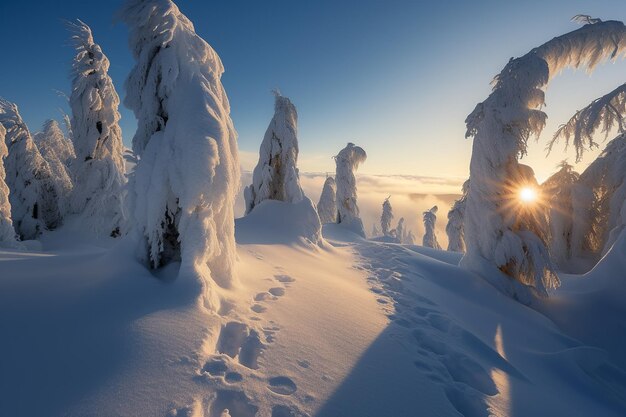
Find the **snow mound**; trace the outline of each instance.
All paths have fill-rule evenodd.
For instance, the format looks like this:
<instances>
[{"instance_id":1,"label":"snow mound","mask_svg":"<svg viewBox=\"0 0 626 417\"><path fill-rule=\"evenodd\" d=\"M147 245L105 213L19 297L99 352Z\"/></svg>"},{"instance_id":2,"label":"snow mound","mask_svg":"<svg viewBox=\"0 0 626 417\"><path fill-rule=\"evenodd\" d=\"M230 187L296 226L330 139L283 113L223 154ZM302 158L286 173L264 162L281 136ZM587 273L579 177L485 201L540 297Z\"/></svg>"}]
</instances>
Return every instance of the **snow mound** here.
<instances>
[{"instance_id":1,"label":"snow mound","mask_svg":"<svg viewBox=\"0 0 626 417\"><path fill-rule=\"evenodd\" d=\"M304 197L300 202L290 203L274 200L264 200L250 213L242 218L236 219L236 239L238 244L287 244L298 243L310 245L322 243L321 225L318 214L310 199Z\"/></svg>"}]
</instances>

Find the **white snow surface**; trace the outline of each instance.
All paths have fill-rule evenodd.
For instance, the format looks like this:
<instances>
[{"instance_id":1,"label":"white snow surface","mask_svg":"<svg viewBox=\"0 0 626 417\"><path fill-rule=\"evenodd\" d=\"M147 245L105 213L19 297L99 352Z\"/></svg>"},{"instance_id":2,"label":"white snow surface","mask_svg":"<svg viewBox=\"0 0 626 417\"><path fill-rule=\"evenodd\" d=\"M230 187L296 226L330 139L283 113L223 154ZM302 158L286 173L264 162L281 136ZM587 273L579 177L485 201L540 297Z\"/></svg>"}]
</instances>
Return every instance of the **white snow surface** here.
<instances>
[{"instance_id":1,"label":"white snow surface","mask_svg":"<svg viewBox=\"0 0 626 417\"><path fill-rule=\"evenodd\" d=\"M298 205L268 200L237 223L239 284L231 289L218 289L223 300L220 311L211 314L203 306L203 287L192 276L178 273L179 264L173 263L153 274L132 256L133 239L97 239L63 229L43 234L41 250L0 250L0 331L8 336L0 346L0 415L23 416L224 416L241 417L264 416L497 416L622 416L626 411L626 338L623 334L626 288L623 278L626 235L591 273L584 276L562 276L563 285L548 298L533 298L530 308L504 295L482 278L457 266L461 254L416 246L368 241L334 223L323 226L329 244L322 247L297 241L284 228L280 237L270 226L296 214Z\"/></svg>"}]
</instances>

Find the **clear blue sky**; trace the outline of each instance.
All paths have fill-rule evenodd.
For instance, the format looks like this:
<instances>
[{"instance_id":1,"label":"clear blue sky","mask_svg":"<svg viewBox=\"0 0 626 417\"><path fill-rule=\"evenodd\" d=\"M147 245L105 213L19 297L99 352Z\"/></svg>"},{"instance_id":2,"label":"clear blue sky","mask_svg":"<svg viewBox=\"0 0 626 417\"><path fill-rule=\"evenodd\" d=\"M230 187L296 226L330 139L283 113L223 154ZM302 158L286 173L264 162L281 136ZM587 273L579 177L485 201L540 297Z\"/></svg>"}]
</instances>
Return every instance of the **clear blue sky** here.
<instances>
[{"instance_id":1,"label":"clear blue sky","mask_svg":"<svg viewBox=\"0 0 626 417\"><path fill-rule=\"evenodd\" d=\"M363 146L369 154L363 173L467 176L471 141L464 139L464 119L477 102L484 100L490 91L489 82L511 57L522 55L535 46L577 27L569 18L580 12L607 20L626 20L626 5L623 0L495 1L338 0L333 1L255 0L202 1L180 0L176 4L194 22L197 32L217 50L227 68L223 80L231 102L233 119L240 136L241 158L251 164L273 111L272 89L278 88L297 105L300 118L301 169L305 171L331 171L334 167L331 158L349 139ZM5 1L0 2L0 35L3 59L0 63L0 95L18 104L30 128L36 132L46 118L57 118L64 101L53 90L70 91L69 68L73 53L63 20L79 18L92 27L95 38L111 61L110 73L123 99L123 82L133 63L127 45L125 26L114 21L114 14L122 1ZM626 81L626 63L622 61L599 68L591 77L583 73L567 73L554 81L547 93L549 122L543 141L532 148L529 160L540 178L548 174L556 162L567 155L560 151L546 162L542 151L546 138L577 109ZM122 107L122 127L127 145L135 128L134 114Z\"/></svg>"}]
</instances>

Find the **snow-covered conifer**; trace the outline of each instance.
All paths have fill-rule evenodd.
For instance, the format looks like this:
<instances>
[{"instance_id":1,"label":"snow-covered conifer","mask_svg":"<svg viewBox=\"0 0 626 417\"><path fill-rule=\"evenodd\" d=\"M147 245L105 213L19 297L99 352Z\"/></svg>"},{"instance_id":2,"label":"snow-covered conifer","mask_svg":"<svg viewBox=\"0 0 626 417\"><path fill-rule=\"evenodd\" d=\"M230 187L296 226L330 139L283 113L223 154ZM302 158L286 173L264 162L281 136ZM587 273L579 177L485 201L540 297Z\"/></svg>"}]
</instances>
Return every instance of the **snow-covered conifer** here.
<instances>
[{"instance_id":1,"label":"snow-covered conifer","mask_svg":"<svg viewBox=\"0 0 626 417\"><path fill-rule=\"evenodd\" d=\"M563 161L558 165L559 170L545 181L541 186L543 195L545 196L545 202L548 206L548 221L550 229L550 243L549 241L550 252L556 265L563 268L568 260L572 257L572 232L574 221L574 217L572 201L573 193L573 188L578 180L579 175L567 161Z\"/></svg>"},{"instance_id":2,"label":"snow-covered conifer","mask_svg":"<svg viewBox=\"0 0 626 417\"><path fill-rule=\"evenodd\" d=\"M76 52L72 66L72 90L70 98L70 105L72 112L71 133L75 148L76 159L72 166L72 171L75 184L71 199L71 212L78 215L84 228L98 235L117 236L124 221L124 199L125 169L123 157L124 148L119 124L120 116L118 109L120 100L108 73L109 61L93 38L91 30L85 23L79 21L72 25L73 34L72 38Z\"/></svg>"},{"instance_id":3,"label":"snow-covered conifer","mask_svg":"<svg viewBox=\"0 0 626 417\"><path fill-rule=\"evenodd\" d=\"M425 229L425 233L423 239L423 246L436 249L442 249L438 242L435 231L436 223L436 214L438 210L438 206L435 206L423 213L423 220Z\"/></svg>"},{"instance_id":4,"label":"snow-covered conifer","mask_svg":"<svg viewBox=\"0 0 626 417\"><path fill-rule=\"evenodd\" d=\"M382 205L381 224L381 229L384 236L391 236L391 222L394 217L392 207L390 201L390 197L387 197L384 201Z\"/></svg>"},{"instance_id":5,"label":"snow-covered conifer","mask_svg":"<svg viewBox=\"0 0 626 417\"><path fill-rule=\"evenodd\" d=\"M336 164L337 204L338 213L337 222L346 226L365 238L362 221L359 216L359 209L357 203L357 194L356 179L354 173L360 164L366 160L367 156L366 152L360 147L356 146L352 143L348 143L346 147L340 151L335 158Z\"/></svg>"},{"instance_id":6,"label":"snow-covered conifer","mask_svg":"<svg viewBox=\"0 0 626 417\"><path fill-rule=\"evenodd\" d=\"M34 135L33 139L41 155L49 165L56 190L59 209L62 216L67 213L68 203L73 184L66 166L70 163L73 156L73 148L69 146L67 141L57 122L53 120L47 120L44 124L42 131Z\"/></svg>"},{"instance_id":7,"label":"snow-covered conifer","mask_svg":"<svg viewBox=\"0 0 626 417\"><path fill-rule=\"evenodd\" d=\"M11 206L11 216L16 233L24 240L35 239L45 228L52 229L61 223L61 214L59 209L57 192L50 168L48 164L38 150L26 125L23 121L16 105L0 98L0 122L6 130L5 142L8 149L8 155L5 160L6 183L10 191L9 198Z\"/></svg>"},{"instance_id":8,"label":"snow-covered conifer","mask_svg":"<svg viewBox=\"0 0 626 417\"><path fill-rule=\"evenodd\" d=\"M395 229L396 238L397 238L399 243L403 244L406 243L406 237L407 239L406 232L404 226L404 224L405 220L404 217L400 218L397 225Z\"/></svg>"},{"instance_id":9,"label":"snow-covered conifer","mask_svg":"<svg viewBox=\"0 0 626 417\"><path fill-rule=\"evenodd\" d=\"M296 203L302 200L304 195L300 185L297 161L299 151L297 133L297 112L295 107L287 97L275 92L275 113L267 129L260 148L258 163L253 172L253 183L244 190L244 194L246 205L246 214L263 201L268 199Z\"/></svg>"},{"instance_id":10,"label":"snow-covered conifer","mask_svg":"<svg viewBox=\"0 0 626 417\"><path fill-rule=\"evenodd\" d=\"M6 184L5 181L4 158L7 156L8 152L5 140L6 131L2 124L0 124L0 246L8 246L12 247L16 245L17 241L11 218L11 207L9 199L9 189Z\"/></svg>"},{"instance_id":11,"label":"snow-covered conifer","mask_svg":"<svg viewBox=\"0 0 626 417\"><path fill-rule=\"evenodd\" d=\"M464 222L466 201L469 188L469 181L467 181L463 184L462 191L462 195L460 199L456 200L448 214L448 222L446 226L446 232L448 239L448 246L446 250L456 252L465 252Z\"/></svg>"},{"instance_id":12,"label":"snow-covered conifer","mask_svg":"<svg viewBox=\"0 0 626 417\"><path fill-rule=\"evenodd\" d=\"M373 223L372 226L372 234L371 236L372 238L377 237L381 235L381 233L376 224L377 223Z\"/></svg>"},{"instance_id":13,"label":"snow-covered conifer","mask_svg":"<svg viewBox=\"0 0 626 417\"><path fill-rule=\"evenodd\" d=\"M231 287L236 277L234 270L236 251L234 231L234 204L240 181L240 172L236 134L230 115L230 104L221 82L224 69L218 54L195 33L193 25L170 0L128 0L120 15L130 28L130 46L136 63L126 82L127 96L124 103L136 113L138 128L133 140L133 149L140 158L132 177L129 191L132 203L132 226L139 241L138 247L141 258L155 268L176 260L181 259L180 273L192 273L204 282L208 308L219 308L216 293L211 290L213 281L223 287Z\"/></svg>"},{"instance_id":14,"label":"snow-covered conifer","mask_svg":"<svg viewBox=\"0 0 626 417\"><path fill-rule=\"evenodd\" d=\"M485 260L521 283L534 286L541 293L546 293L546 289L558 286L559 280L553 270L545 240L540 237L542 226L539 215L530 215L528 206L518 216L512 203L520 185L512 181L516 176L532 180L523 174L529 174L528 170L519 168L518 158L526 153L528 139L532 135L538 135L545 125L546 115L541 109L544 103L544 88L551 78L565 68L583 66L591 70L601 61L623 55L626 51L626 28L622 22L609 21L586 25L579 29L551 40L519 58L511 60L494 80L493 92L484 102L479 103L467 119L467 136L474 138L470 170L471 185L466 204L465 233L467 252L461 263L464 267L481 271Z\"/></svg>"},{"instance_id":15,"label":"snow-covered conifer","mask_svg":"<svg viewBox=\"0 0 626 417\"><path fill-rule=\"evenodd\" d=\"M317 208L319 215L322 224L331 223L335 223L337 215L336 192L336 184L334 178L330 176L326 178Z\"/></svg>"},{"instance_id":16,"label":"snow-covered conifer","mask_svg":"<svg viewBox=\"0 0 626 417\"><path fill-rule=\"evenodd\" d=\"M407 234L405 244L411 245L415 245L416 243L416 238L412 231L410 229Z\"/></svg>"}]
</instances>

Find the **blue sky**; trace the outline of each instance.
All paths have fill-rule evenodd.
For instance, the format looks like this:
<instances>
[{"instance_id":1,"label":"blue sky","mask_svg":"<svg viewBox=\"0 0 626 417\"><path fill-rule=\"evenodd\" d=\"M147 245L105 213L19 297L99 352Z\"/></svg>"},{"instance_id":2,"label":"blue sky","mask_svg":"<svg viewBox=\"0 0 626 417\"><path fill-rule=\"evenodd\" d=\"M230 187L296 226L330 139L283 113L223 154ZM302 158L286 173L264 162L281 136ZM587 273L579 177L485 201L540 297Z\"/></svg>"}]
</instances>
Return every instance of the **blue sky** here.
<instances>
[{"instance_id":1,"label":"blue sky","mask_svg":"<svg viewBox=\"0 0 626 417\"><path fill-rule=\"evenodd\" d=\"M244 1L205 1L179 0L176 4L194 22L197 32L217 50L227 68L223 80L231 102L233 120L238 131L244 165L251 165L273 111L272 89L277 88L298 106L302 171L334 171L332 156L350 140L364 147L370 156L361 170L366 173L466 177L472 141L464 139L464 121L477 102L484 100L490 91L489 82L511 57L522 55L535 46L577 27L569 18L580 12L607 20L626 20L626 7L621 0L503 1L420 1L403 0L297 1L290 0ZM0 95L17 103L32 131L37 131L46 118L59 118L58 108L65 104L54 90L70 93L69 68L73 53L63 20L79 18L92 27L95 38L111 61L111 75L122 99L124 80L133 64L127 45L125 26L113 20L121 1L3 1L0 5L0 38L4 40L0 68ZM592 99L626 81L626 61L601 66L590 76L582 72L567 72L553 82L547 92L548 126L539 144L532 146L527 162L534 167L540 180L551 172L555 163L569 155L560 149L546 161L543 146L556 127ZM126 144L130 143L135 126L134 115L122 107L122 126Z\"/></svg>"}]
</instances>

